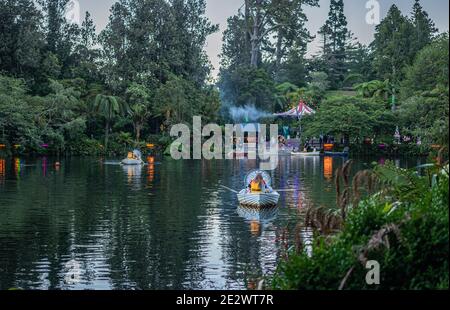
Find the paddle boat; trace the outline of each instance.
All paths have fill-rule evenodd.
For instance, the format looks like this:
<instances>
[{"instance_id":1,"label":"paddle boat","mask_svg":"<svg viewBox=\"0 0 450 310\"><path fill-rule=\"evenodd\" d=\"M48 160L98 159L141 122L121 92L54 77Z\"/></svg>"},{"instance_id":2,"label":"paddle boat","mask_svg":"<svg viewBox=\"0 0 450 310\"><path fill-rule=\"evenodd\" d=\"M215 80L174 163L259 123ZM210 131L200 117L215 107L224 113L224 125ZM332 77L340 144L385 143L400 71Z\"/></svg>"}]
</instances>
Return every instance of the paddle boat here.
<instances>
[{"instance_id":1,"label":"paddle boat","mask_svg":"<svg viewBox=\"0 0 450 310\"><path fill-rule=\"evenodd\" d=\"M246 187L240 191L237 195L239 203L244 206L256 208L272 207L277 205L280 195L277 191L273 190L271 186L271 178L267 172L259 170L254 170L248 174L245 178L244 184ZM253 192L247 187L250 183L259 173L262 176L267 188L265 192Z\"/></svg>"},{"instance_id":2,"label":"paddle boat","mask_svg":"<svg viewBox=\"0 0 450 310\"><path fill-rule=\"evenodd\" d=\"M308 151L300 152L294 152L296 151L291 152L291 155L296 156L320 156L320 151L316 151L316 149L315 149L311 152L306 152Z\"/></svg>"},{"instance_id":3,"label":"paddle boat","mask_svg":"<svg viewBox=\"0 0 450 310\"><path fill-rule=\"evenodd\" d=\"M123 159L121 162L122 165L143 165L145 164L143 160L142 159L142 155L140 151L138 150L133 150L133 152L129 152L127 158Z\"/></svg>"},{"instance_id":4,"label":"paddle boat","mask_svg":"<svg viewBox=\"0 0 450 310\"><path fill-rule=\"evenodd\" d=\"M326 151L324 153L325 156L338 156L345 157L349 156L349 148L347 147L346 146L342 152L338 152Z\"/></svg>"}]
</instances>

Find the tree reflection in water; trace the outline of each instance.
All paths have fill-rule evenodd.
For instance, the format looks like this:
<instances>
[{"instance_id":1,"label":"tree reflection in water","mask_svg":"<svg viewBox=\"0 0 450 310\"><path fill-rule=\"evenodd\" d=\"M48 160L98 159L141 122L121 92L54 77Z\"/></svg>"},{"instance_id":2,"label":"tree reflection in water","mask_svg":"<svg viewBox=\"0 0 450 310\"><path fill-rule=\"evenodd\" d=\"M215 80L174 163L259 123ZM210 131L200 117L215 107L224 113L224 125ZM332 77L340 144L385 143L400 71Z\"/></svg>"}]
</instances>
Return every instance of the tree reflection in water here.
<instances>
[{"instance_id":1,"label":"tree reflection in water","mask_svg":"<svg viewBox=\"0 0 450 310\"><path fill-rule=\"evenodd\" d=\"M280 167L271 173L277 188L296 188L295 192L282 192L278 207L265 214L250 215L239 208L236 195L220 188L219 184L241 187L246 172L258 166L255 161L245 160L223 161L176 161L166 158L160 165L147 159L148 166L138 167L99 164L97 159L74 158L65 160L60 173L56 173L55 166L46 164L46 159L30 161L31 165L21 166L20 179L15 178L14 160L0 159L0 205L3 213L0 219L0 290L14 287L40 289L160 289L169 288L204 289L257 287L261 276L272 272L285 251L285 245L294 245L299 235L307 246L312 236L310 231L298 223L303 223L302 210L309 205L324 205L333 207L335 200L333 184L324 179L321 169L325 166L323 160L298 160L288 157L280 159ZM71 261L81 268L73 271L78 281L65 281ZM374 161L355 160L355 171ZM337 158L332 164L336 168L342 164ZM49 158L48 163L57 160ZM141 185L150 182L151 186Z\"/></svg>"}]
</instances>

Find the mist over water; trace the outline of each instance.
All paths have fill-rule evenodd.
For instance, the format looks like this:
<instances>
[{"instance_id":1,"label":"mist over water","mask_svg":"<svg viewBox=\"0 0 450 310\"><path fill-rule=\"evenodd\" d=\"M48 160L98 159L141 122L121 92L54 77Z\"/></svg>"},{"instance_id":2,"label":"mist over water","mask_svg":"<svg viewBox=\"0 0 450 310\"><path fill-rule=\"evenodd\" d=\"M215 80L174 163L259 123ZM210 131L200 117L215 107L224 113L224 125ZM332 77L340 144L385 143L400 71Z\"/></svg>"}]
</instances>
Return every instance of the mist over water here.
<instances>
[{"instance_id":1,"label":"mist over water","mask_svg":"<svg viewBox=\"0 0 450 310\"><path fill-rule=\"evenodd\" d=\"M262 118L269 117L273 114L257 109L254 105L248 105L250 106L242 107L238 107L232 106L229 108L229 112L230 116L235 123L246 122L253 122L257 121Z\"/></svg>"}]
</instances>

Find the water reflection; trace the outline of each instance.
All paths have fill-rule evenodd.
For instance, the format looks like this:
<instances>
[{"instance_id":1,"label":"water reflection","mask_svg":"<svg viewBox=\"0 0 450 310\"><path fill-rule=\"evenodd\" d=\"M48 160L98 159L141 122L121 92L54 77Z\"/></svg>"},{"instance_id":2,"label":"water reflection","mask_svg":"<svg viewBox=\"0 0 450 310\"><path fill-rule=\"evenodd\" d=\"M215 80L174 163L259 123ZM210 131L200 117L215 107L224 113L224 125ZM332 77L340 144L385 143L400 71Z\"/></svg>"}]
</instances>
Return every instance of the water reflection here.
<instances>
[{"instance_id":1,"label":"water reflection","mask_svg":"<svg viewBox=\"0 0 450 310\"><path fill-rule=\"evenodd\" d=\"M143 168L142 165L123 165L122 168L126 174L128 183L133 190L139 190L141 187L141 180L142 172Z\"/></svg>"},{"instance_id":2,"label":"water reflection","mask_svg":"<svg viewBox=\"0 0 450 310\"><path fill-rule=\"evenodd\" d=\"M151 156L148 156L147 159L147 181L149 185L153 182L154 178L155 170L155 157Z\"/></svg>"},{"instance_id":3,"label":"water reflection","mask_svg":"<svg viewBox=\"0 0 450 310\"><path fill-rule=\"evenodd\" d=\"M6 173L6 160L1 158L0 159L0 184L3 184L5 179Z\"/></svg>"},{"instance_id":4,"label":"water reflection","mask_svg":"<svg viewBox=\"0 0 450 310\"><path fill-rule=\"evenodd\" d=\"M279 207L263 208L252 208L239 205L237 209L237 213L248 222L250 223L250 231L255 235L259 235L261 229L265 227L271 223L276 217L279 211Z\"/></svg>"},{"instance_id":5,"label":"water reflection","mask_svg":"<svg viewBox=\"0 0 450 310\"><path fill-rule=\"evenodd\" d=\"M19 179L21 170L21 163L20 158L14 158L14 172L17 179Z\"/></svg>"},{"instance_id":6,"label":"water reflection","mask_svg":"<svg viewBox=\"0 0 450 310\"><path fill-rule=\"evenodd\" d=\"M325 156L323 159L323 174L325 179L329 181L333 179L333 157Z\"/></svg>"},{"instance_id":7,"label":"water reflection","mask_svg":"<svg viewBox=\"0 0 450 310\"><path fill-rule=\"evenodd\" d=\"M236 195L220 188L220 183L238 189L242 187L245 174L258 165L255 160L225 161L181 161L165 160L160 164L149 156L146 166L121 166L117 164L99 164L98 160L73 158L64 162L62 173L46 172L47 159L29 160L31 165L20 165L20 183L15 176L14 160L0 159L0 204L2 214L0 221L0 289L15 287L39 289L226 289L256 288L262 275L273 272L287 247L293 246L300 237L308 254L312 240L312 230L301 226L304 208L310 205L334 206L335 202L334 185L324 178L327 168L332 179L333 167L337 168L343 163L341 159L326 158L308 159L281 158L279 167L271 173L275 188L297 189L295 192L282 192L278 207L257 212L239 207ZM365 168L375 159L356 160L353 171ZM77 281L70 281L73 274ZM414 158L410 166L417 164Z\"/></svg>"}]
</instances>

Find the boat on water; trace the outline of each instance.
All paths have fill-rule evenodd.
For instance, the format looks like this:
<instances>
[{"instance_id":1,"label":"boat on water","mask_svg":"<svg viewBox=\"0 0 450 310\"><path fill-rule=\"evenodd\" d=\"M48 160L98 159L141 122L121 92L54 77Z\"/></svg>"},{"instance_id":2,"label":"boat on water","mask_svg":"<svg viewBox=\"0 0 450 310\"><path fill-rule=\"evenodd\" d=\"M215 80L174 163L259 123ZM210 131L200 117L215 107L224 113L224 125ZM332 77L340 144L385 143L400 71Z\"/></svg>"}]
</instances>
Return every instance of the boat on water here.
<instances>
[{"instance_id":1,"label":"boat on water","mask_svg":"<svg viewBox=\"0 0 450 310\"><path fill-rule=\"evenodd\" d=\"M278 192L274 191L266 193L260 192L262 193L255 193L251 192L247 189L243 189L237 194L239 202L242 206L257 208L270 207L277 206L280 195Z\"/></svg>"},{"instance_id":2,"label":"boat on water","mask_svg":"<svg viewBox=\"0 0 450 310\"><path fill-rule=\"evenodd\" d=\"M342 152L325 151L324 154L326 156L338 156L345 157L349 156L349 148L347 147L346 146Z\"/></svg>"},{"instance_id":3,"label":"boat on water","mask_svg":"<svg viewBox=\"0 0 450 310\"><path fill-rule=\"evenodd\" d=\"M311 152L306 152L308 151L300 152L294 152L296 151L291 152L291 155L296 156L320 156L321 152L320 151L316 151L316 149L315 149Z\"/></svg>"},{"instance_id":4,"label":"boat on water","mask_svg":"<svg viewBox=\"0 0 450 310\"><path fill-rule=\"evenodd\" d=\"M324 152L324 155L327 156L336 156L345 157L349 156L349 153L347 152Z\"/></svg>"},{"instance_id":5,"label":"boat on water","mask_svg":"<svg viewBox=\"0 0 450 310\"><path fill-rule=\"evenodd\" d=\"M138 150L133 150L133 152L129 152L127 158L123 159L121 162L122 165L143 165L145 164L143 160L142 159L142 155L140 151Z\"/></svg>"},{"instance_id":6,"label":"boat on water","mask_svg":"<svg viewBox=\"0 0 450 310\"><path fill-rule=\"evenodd\" d=\"M271 188L271 178L267 172L259 170L255 170L246 175L244 183L246 187L237 193L238 200L241 205L246 207L257 208L272 207L277 205L280 195L279 193ZM267 188L265 192L253 192L247 187L250 183L259 173L262 176Z\"/></svg>"}]
</instances>

